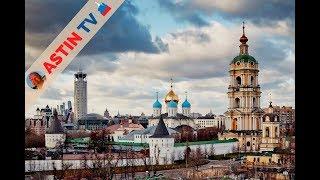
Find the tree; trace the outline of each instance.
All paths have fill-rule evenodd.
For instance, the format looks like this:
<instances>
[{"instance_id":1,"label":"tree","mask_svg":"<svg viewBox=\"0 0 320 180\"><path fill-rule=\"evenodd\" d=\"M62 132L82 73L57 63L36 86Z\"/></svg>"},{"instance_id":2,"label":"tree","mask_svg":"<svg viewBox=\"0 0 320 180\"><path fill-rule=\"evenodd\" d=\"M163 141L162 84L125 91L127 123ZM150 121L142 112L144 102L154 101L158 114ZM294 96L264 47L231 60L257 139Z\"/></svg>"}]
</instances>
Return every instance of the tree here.
<instances>
[{"instance_id":1,"label":"tree","mask_svg":"<svg viewBox=\"0 0 320 180\"><path fill-rule=\"evenodd\" d=\"M98 132L91 132L90 137L89 148L94 150L94 152L98 152L101 153L109 150L107 148L110 143L111 139L109 135L110 135L110 132L103 129L102 131Z\"/></svg>"},{"instance_id":2,"label":"tree","mask_svg":"<svg viewBox=\"0 0 320 180\"><path fill-rule=\"evenodd\" d=\"M99 145L99 140L98 133L96 132L91 132L90 137L89 148L94 150L95 153L96 151L96 150Z\"/></svg>"},{"instance_id":3,"label":"tree","mask_svg":"<svg viewBox=\"0 0 320 180\"><path fill-rule=\"evenodd\" d=\"M82 171L82 173L78 175L82 178L86 178L91 175L87 173L89 172L88 171L90 167L88 165L88 161L87 154L83 154L81 159L82 159L80 163L82 169L81 173Z\"/></svg>"},{"instance_id":4,"label":"tree","mask_svg":"<svg viewBox=\"0 0 320 180\"><path fill-rule=\"evenodd\" d=\"M43 135L38 135L34 133L30 130L25 133L25 148L38 148L45 147L45 136Z\"/></svg>"},{"instance_id":5,"label":"tree","mask_svg":"<svg viewBox=\"0 0 320 180\"><path fill-rule=\"evenodd\" d=\"M213 144L210 145L209 153L210 159L214 159L215 152L215 148Z\"/></svg>"},{"instance_id":6,"label":"tree","mask_svg":"<svg viewBox=\"0 0 320 180\"><path fill-rule=\"evenodd\" d=\"M172 164L174 163L175 159L175 152L173 150L173 154L172 152L170 159Z\"/></svg>"},{"instance_id":7,"label":"tree","mask_svg":"<svg viewBox=\"0 0 320 180\"><path fill-rule=\"evenodd\" d=\"M238 152L238 147L237 146L233 146L232 149L232 153L234 153Z\"/></svg>"},{"instance_id":8,"label":"tree","mask_svg":"<svg viewBox=\"0 0 320 180\"><path fill-rule=\"evenodd\" d=\"M196 151L192 151L191 156L191 160L196 169L197 172L199 167L204 161L204 155L202 151L200 146L199 145L196 149Z\"/></svg>"},{"instance_id":9,"label":"tree","mask_svg":"<svg viewBox=\"0 0 320 180\"><path fill-rule=\"evenodd\" d=\"M115 169L118 165L120 160L122 160L121 152L122 150L121 146L120 149L118 153L117 154L113 153L112 152L112 147L110 144L107 152L104 157L104 161L106 162L104 168L106 168L107 171L106 171L108 179L113 179L114 176L116 172L115 173Z\"/></svg>"},{"instance_id":10,"label":"tree","mask_svg":"<svg viewBox=\"0 0 320 180\"><path fill-rule=\"evenodd\" d=\"M191 150L188 144L188 142L186 148L184 152L184 157L186 168L188 167L188 161L190 156Z\"/></svg>"},{"instance_id":11,"label":"tree","mask_svg":"<svg viewBox=\"0 0 320 180\"><path fill-rule=\"evenodd\" d=\"M72 164L70 163L66 163L62 161L61 163L62 163L61 165L61 169L62 170L58 171L57 176L58 179L65 179L67 171L72 167Z\"/></svg>"},{"instance_id":12,"label":"tree","mask_svg":"<svg viewBox=\"0 0 320 180\"><path fill-rule=\"evenodd\" d=\"M147 158L149 157L149 148L148 150L146 146L143 146L143 149L141 153L141 157L144 164L144 169L145 171L149 171L149 167L151 163L149 163L151 162L147 160L151 158Z\"/></svg>"}]
</instances>

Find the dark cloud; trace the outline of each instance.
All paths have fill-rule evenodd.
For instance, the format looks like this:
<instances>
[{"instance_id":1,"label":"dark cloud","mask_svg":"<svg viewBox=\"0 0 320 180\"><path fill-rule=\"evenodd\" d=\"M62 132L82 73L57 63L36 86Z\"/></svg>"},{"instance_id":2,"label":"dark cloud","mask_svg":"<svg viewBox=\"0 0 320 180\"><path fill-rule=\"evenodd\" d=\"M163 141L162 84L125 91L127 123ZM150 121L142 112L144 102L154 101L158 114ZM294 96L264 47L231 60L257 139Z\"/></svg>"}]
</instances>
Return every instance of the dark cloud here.
<instances>
[{"instance_id":1,"label":"dark cloud","mask_svg":"<svg viewBox=\"0 0 320 180\"><path fill-rule=\"evenodd\" d=\"M280 1L272 0L273 1L267 0L261 0L257 1L253 1L247 2L248 6L240 11L232 13L224 13L224 16L231 18L239 18L251 20L252 22L257 24L260 25L272 25L276 22L274 21L283 20L288 20L291 25L294 25L295 11L295 0Z\"/></svg>"},{"instance_id":2,"label":"dark cloud","mask_svg":"<svg viewBox=\"0 0 320 180\"><path fill-rule=\"evenodd\" d=\"M174 3L174 1L170 0L158 0L160 7L162 8L171 14L177 21L184 22L188 22L199 27L209 25L208 21L205 20L198 11L193 8L190 3Z\"/></svg>"},{"instance_id":3,"label":"dark cloud","mask_svg":"<svg viewBox=\"0 0 320 180\"><path fill-rule=\"evenodd\" d=\"M165 52L169 51L169 45L168 44L163 42L162 39L157 36L155 39L155 42L160 50L163 52Z\"/></svg>"},{"instance_id":4,"label":"dark cloud","mask_svg":"<svg viewBox=\"0 0 320 180\"><path fill-rule=\"evenodd\" d=\"M259 42L260 46L252 47L255 48L251 50L249 49L249 53L253 56L254 56L259 63L260 68L266 69L267 68L271 69L276 70L284 74L293 75L294 75L294 64L292 64L288 62L286 64L286 59L288 56L288 51L292 49L291 45L295 43L287 39L285 44L270 41L267 39L261 39ZM281 40L280 36L277 40ZM254 50L254 52L250 53L250 50L251 52Z\"/></svg>"},{"instance_id":5,"label":"dark cloud","mask_svg":"<svg viewBox=\"0 0 320 180\"><path fill-rule=\"evenodd\" d=\"M74 72L79 70L80 69L84 71L89 74L93 74L99 72L104 72L113 73L117 68L118 70L119 66L117 63L118 58L117 57L114 53L108 53L104 54L87 56L80 56L74 59L68 66L65 70L64 73L74 73Z\"/></svg>"},{"instance_id":6,"label":"dark cloud","mask_svg":"<svg viewBox=\"0 0 320 180\"><path fill-rule=\"evenodd\" d=\"M102 53L134 51L138 52L157 53L161 51L158 47L157 43L153 42L149 29L145 26L139 23L135 17L139 11L131 1L125 1L119 9L114 14L106 24L99 31L80 53L82 55L97 54ZM28 0L25 7L26 11L25 27L26 37L26 44L32 47L43 49L47 47L83 6L87 2L83 0L66 0L62 1L48 0L44 1L40 0Z\"/></svg>"},{"instance_id":7,"label":"dark cloud","mask_svg":"<svg viewBox=\"0 0 320 180\"><path fill-rule=\"evenodd\" d=\"M248 0L244 0L234 3L240 3L238 9L233 9L233 5L227 5L228 2L212 3L208 0L207 3L200 2L204 0L182 1L178 3L174 3L174 1L170 0L158 0L159 6L169 11L175 19L181 22L188 22L194 25L199 26L205 26L209 24L205 19L205 17L209 17L213 15L217 15L224 18L234 20L242 20L251 21L256 24L261 25L275 25L275 22L279 20L284 20L288 21L291 26L294 27L295 7L295 1L293 0L286 1L270 0L262 0L256 1ZM224 9L214 4L224 4Z\"/></svg>"}]
</instances>

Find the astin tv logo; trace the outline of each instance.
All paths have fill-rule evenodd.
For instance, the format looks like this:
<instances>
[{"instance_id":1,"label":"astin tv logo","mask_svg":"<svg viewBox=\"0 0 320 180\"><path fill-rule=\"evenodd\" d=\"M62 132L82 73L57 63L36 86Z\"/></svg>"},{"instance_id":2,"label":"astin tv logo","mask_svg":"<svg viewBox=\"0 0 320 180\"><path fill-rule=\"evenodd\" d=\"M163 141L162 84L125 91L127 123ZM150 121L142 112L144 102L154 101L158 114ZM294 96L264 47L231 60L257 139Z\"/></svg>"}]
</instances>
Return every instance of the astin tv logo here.
<instances>
[{"instance_id":1,"label":"astin tv logo","mask_svg":"<svg viewBox=\"0 0 320 180\"><path fill-rule=\"evenodd\" d=\"M77 48L76 46L83 41L83 38L85 38L84 34L79 33L78 31L83 31L86 33L91 33L90 29L94 27L91 27L98 24L98 18L97 20L94 14L95 13L89 13L89 16L84 19L77 27L77 30L73 31L67 38L49 57L49 61L45 61L43 64L45 71L49 74L51 74L54 69L58 68L57 66L73 51ZM101 15L106 16L110 11L111 9L112 8L104 3L101 3L95 2L98 6L97 10L98 10Z\"/></svg>"},{"instance_id":2,"label":"astin tv logo","mask_svg":"<svg viewBox=\"0 0 320 180\"><path fill-rule=\"evenodd\" d=\"M111 9L112 8L104 3L101 3L95 2L98 6L98 10L104 17Z\"/></svg>"}]
</instances>

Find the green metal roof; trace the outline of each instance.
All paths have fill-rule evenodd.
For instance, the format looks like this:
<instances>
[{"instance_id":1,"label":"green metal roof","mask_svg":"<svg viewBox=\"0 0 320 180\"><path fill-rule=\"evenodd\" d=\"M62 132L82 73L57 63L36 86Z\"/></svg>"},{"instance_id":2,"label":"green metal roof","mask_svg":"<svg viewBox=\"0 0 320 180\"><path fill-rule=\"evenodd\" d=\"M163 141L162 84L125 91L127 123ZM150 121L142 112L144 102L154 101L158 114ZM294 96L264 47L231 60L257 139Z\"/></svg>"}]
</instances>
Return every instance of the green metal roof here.
<instances>
[{"instance_id":1,"label":"green metal roof","mask_svg":"<svg viewBox=\"0 0 320 180\"><path fill-rule=\"evenodd\" d=\"M137 143L121 142L109 142L109 144L114 145L130 146L135 146L144 147L149 145L146 143ZM88 137L86 138L81 138L67 139L66 142L68 143L83 144L89 144L90 140L90 138Z\"/></svg>"},{"instance_id":2,"label":"green metal roof","mask_svg":"<svg viewBox=\"0 0 320 180\"><path fill-rule=\"evenodd\" d=\"M87 137L85 138L67 138L66 142L68 143L72 143L83 144L89 143L90 139L91 138Z\"/></svg>"},{"instance_id":3,"label":"green metal roof","mask_svg":"<svg viewBox=\"0 0 320 180\"><path fill-rule=\"evenodd\" d=\"M198 145L209 144L213 144L224 143L237 142L238 140L234 138L233 139L223 140L218 140L204 141L188 142L189 147L191 145ZM183 146L187 146L187 143L185 142L181 143L175 143L174 146L175 147Z\"/></svg>"},{"instance_id":4,"label":"green metal roof","mask_svg":"<svg viewBox=\"0 0 320 180\"><path fill-rule=\"evenodd\" d=\"M236 63L237 61L244 62L251 62L258 63L255 59L255 58L251 56L246 54L241 54L243 55L239 55L235 57L231 63L232 65L232 63Z\"/></svg>"},{"instance_id":5,"label":"green metal roof","mask_svg":"<svg viewBox=\"0 0 320 180\"><path fill-rule=\"evenodd\" d=\"M112 142L109 144L115 145L130 146L135 146L144 147L148 147L149 146L148 143L135 143L121 142Z\"/></svg>"}]
</instances>

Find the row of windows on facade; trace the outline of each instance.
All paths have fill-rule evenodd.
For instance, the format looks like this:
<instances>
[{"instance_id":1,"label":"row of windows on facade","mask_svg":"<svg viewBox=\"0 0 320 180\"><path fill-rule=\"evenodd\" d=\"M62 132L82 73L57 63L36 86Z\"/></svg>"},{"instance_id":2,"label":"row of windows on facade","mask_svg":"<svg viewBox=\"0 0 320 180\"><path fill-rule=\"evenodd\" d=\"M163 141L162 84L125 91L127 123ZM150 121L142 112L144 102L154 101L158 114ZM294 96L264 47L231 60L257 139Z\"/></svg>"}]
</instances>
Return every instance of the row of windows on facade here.
<instances>
[{"instance_id":1,"label":"row of windows on facade","mask_svg":"<svg viewBox=\"0 0 320 180\"><path fill-rule=\"evenodd\" d=\"M149 136L145 135L136 135L136 138L147 138Z\"/></svg>"},{"instance_id":2,"label":"row of windows on facade","mask_svg":"<svg viewBox=\"0 0 320 180\"><path fill-rule=\"evenodd\" d=\"M257 162L260 162L260 158L257 158ZM254 157L253 162L256 162L256 158L255 159ZM269 158L269 163L271 163L271 158ZM280 159L278 159L278 163L280 163Z\"/></svg>"},{"instance_id":3,"label":"row of windows on facade","mask_svg":"<svg viewBox=\"0 0 320 180\"><path fill-rule=\"evenodd\" d=\"M236 79L236 84L237 86L244 85L241 83L243 83L240 76L237 76ZM250 81L250 85L254 85L254 78L255 77L251 76Z\"/></svg>"},{"instance_id":4,"label":"row of windows on facade","mask_svg":"<svg viewBox=\"0 0 320 180\"><path fill-rule=\"evenodd\" d=\"M33 126L36 126L38 124L36 123L38 122L34 121ZM29 125L32 126L32 121L29 121ZM40 121L40 125L43 126L43 121Z\"/></svg>"},{"instance_id":5,"label":"row of windows on facade","mask_svg":"<svg viewBox=\"0 0 320 180\"><path fill-rule=\"evenodd\" d=\"M90 125L86 128L89 130L98 130L99 129L104 127L100 125ZM87 127L85 125L81 125L80 128L80 129L84 129Z\"/></svg>"},{"instance_id":6,"label":"row of windows on facade","mask_svg":"<svg viewBox=\"0 0 320 180\"><path fill-rule=\"evenodd\" d=\"M239 60L236 64L237 66L241 66L239 65L241 64ZM250 62L250 65L253 66L254 66L254 62ZM244 63L244 64L246 68L248 64ZM241 52L243 52L242 50Z\"/></svg>"},{"instance_id":7,"label":"row of windows on facade","mask_svg":"<svg viewBox=\"0 0 320 180\"><path fill-rule=\"evenodd\" d=\"M214 124L215 121L213 120L198 120L198 123L203 124ZM217 121L217 124L219 124L219 122L222 126L222 121Z\"/></svg>"},{"instance_id":8,"label":"row of windows on facade","mask_svg":"<svg viewBox=\"0 0 320 180\"><path fill-rule=\"evenodd\" d=\"M40 121L35 120L34 122L33 120L33 126L37 126L37 124L41 126L44 126L44 121L40 120ZM32 126L32 122L30 119L29 124L31 126ZM49 124L49 120L48 119L46 124Z\"/></svg>"},{"instance_id":9,"label":"row of windows on facade","mask_svg":"<svg viewBox=\"0 0 320 180\"><path fill-rule=\"evenodd\" d=\"M241 105L240 101L240 98L235 98L235 108L240 108L240 103ZM256 103L256 98L253 97L252 102L252 107L256 107L257 106Z\"/></svg>"},{"instance_id":10,"label":"row of windows on facade","mask_svg":"<svg viewBox=\"0 0 320 180\"><path fill-rule=\"evenodd\" d=\"M266 127L265 129L266 135L266 137L270 137L270 132L269 127ZM274 131L275 133L275 137L278 137L278 129L276 126Z\"/></svg>"}]
</instances>

